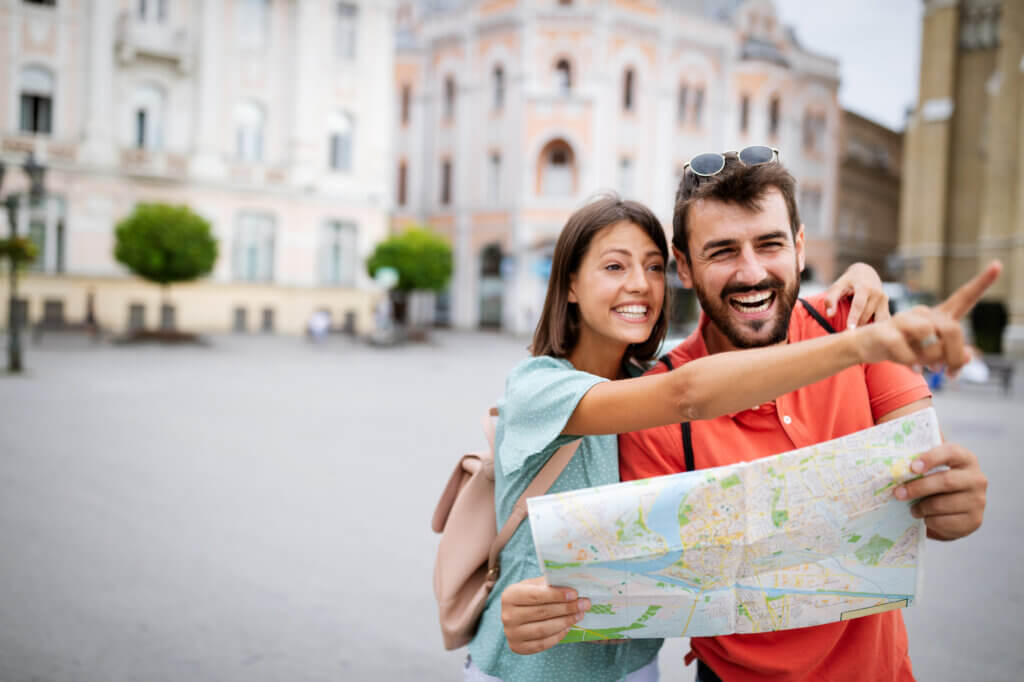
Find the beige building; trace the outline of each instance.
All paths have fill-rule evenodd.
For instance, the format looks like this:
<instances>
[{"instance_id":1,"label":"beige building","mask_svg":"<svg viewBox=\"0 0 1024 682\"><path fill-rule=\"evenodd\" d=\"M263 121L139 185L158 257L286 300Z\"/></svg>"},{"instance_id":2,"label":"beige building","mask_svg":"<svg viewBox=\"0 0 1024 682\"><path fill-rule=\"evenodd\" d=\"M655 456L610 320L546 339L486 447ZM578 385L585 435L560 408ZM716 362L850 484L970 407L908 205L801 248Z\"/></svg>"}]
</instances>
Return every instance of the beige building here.
<instances>
[{"instance_id":1,"label":"beige building","mask_svg":"<svg viewBox=\"0 0 1024 682\"><path fill-rule=\"evenodd\" d=\"M902 154L902 134L849 111L843 110L840 131L840 157L837 218L835 234L836 267L839 272L855 262L864 262L873 266L885 280L899 279L898 260L894 258L899 245L899 213Z\"/></svg>"},{"instance_id":2,"label":"beige building","mask_svg":"<svg viewBox=\"0 0 1024 682\"><path fill-rule=\"evenodd\" d=\"M670 229L674 193L684 162L699 152L737 149L755 143L777 147L801 184L800 205L809 236L811 265L824 280L834 273L833 235L838 177L838 64L832 59L805 51L779 20L771 0L410 0L399 3L396 63L395 226L425 221L452 241L456 259L447 317L459 327L496 326L522 334L532 331L541 308L554 241L569 214L597 192L610 189L650 205Z\"/></svg>"},{"instance_id":3,"label":"beige building","mask_svg":"<svg viewBox=\"0 0 1024 682\"><path fill-rule=\"evenodd\" d=\"M926 0L922 39L919 101L908 121L905 144L900 250L908 283L920 289L946 294L991 258L1001 258L1006 269L987 299L1002 308L1009 322L1002 337L1004 351L1024 356L1024 65L1024 4L1018 0Z\"/></svg>"},{"instance_id":4,"label":"beige building","mask_svg":"<svg viewBox=\"0 0 1024 682\"><path fill-rule=\"evenodd\" d=\"M0 79L0 157L9 166L3 194L25 192L25 178L16 168L30 151L48 166L45 203L33 207L20 198L19 230L35 239L41 255L21 287L31 322L46 314L80 322L89 290L94 293L100 325L112 329L171 322L197 331L258 330L298 333L314 310L329 309L335 325L369 329L375 293L362 265L375 244L388 234L392 182L394 2L385 0L0 0L0 43L5 57ZM213 274L200 282L171 288L169 308L161 310L157 289L132 277L113 259L114 225L139 202L185 203L212 223L220 254Z\"/></svg>"}]
</instances>

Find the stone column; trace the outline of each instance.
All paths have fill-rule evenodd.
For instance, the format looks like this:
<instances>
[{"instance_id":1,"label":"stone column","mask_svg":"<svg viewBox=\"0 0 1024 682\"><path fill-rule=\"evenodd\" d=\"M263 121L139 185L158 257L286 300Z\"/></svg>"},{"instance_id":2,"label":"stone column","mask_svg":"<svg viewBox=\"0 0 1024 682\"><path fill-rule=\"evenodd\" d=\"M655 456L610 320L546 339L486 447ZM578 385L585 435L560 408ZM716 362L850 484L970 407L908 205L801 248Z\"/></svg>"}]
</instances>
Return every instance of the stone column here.
<instances>
[{"instance_id":1,"label":"stone column","mask_svg":"<svg viewBox=\"0 0 1024 682\"><path fill-rule=\"evenodd\" d=\"M292 107L291 128L288 132L288 160L292 185L307 187L313 184L320 168L324 167L327 156L328 142L326 137L325 116L320 98L324 55L333 55L332 46L324 45L317 37L323 35L333 35L333 32L325 32L320 25L326 15L321 4L299 0L292 3L291 42L292 83L290 96ZM355 144L359 144L361 122L356 120Z\"/></svg>"},{"instance_id":2,"label":"stone column","mask_svg":"<svg viewBox=\"0 0 1024 682\"><path fill-rule=\"evenodd\" d=\"M193 155L191 159L191 171L199 177L210 178L223 177L226 171L222 143L224 136L221 127L220 106L224 99L220 81L225 77L221 55L224 50L219 40L223 31L222 1L209 0L199 4L200 10L199 48L195 103Z\"/></svg>"},{"instance_id":3,"label":"stone column","mask_svg":"<svg viewBox=\"0 0 1024 682\"><path fill-rule=\"evenodd\" d=\"M115 23L114 0L91 0L89 5L88 58L86 77L87 81L87 112L82 151L82 159L89 164L101 166L112 165L116 158L116 146L112 129L114 114L112 89L114 65Z\"/></svg>"},{"instance_id":4,"label":"stone column","mask_svg":"<svg viewBox=\"0 0 1024 682\"><path fill-rule=\"evenodd\" d=\"M1003 352L1018 357L1024 357L1024 51L1024 9L1019 2L1003 2L1001 36L1004 53L1000 66L1007 69L1004 73L1004 86L1013 93L1016 103L1016 146L1015 183L1007 188L1016 199L1015 214L1008 216L1007 234L1010 246L1004 257L1005 275L1007 290L1006 304L1009 316L1009 324L1003 335Z\"/></svg>"}]
</instances>

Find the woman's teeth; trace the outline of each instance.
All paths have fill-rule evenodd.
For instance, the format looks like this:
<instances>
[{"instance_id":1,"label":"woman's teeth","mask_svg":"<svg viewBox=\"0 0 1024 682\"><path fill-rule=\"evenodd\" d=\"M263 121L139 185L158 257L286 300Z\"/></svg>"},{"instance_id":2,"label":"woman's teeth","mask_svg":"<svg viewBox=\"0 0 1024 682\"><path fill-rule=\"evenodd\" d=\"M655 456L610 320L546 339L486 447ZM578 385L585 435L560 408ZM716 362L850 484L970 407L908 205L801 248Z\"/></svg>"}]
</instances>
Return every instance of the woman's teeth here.
<instances>
[{"instance_id":1,"label":"woman's teeth","mask_svg":"<svg viewBox=\"0 0 1024 682\"><path fill-rule=\"evenodd\" d=\"M631 305L629 306L623 306L613 309L618 313L627 319L640 320L646 317L648 309L647 306Z\"/></svg>"},{"instance_id":2,"label":"woman's teeth","mask_svg":"<svg viewBox=\"0 0 1024 682\"><path fill-rule=\"evenodd\" d=\"M730 299L733 307L742 312L754 313L763 311L769 308L774 298L774 292L756 292L751 294L735 296Z\"/></svg>"}]
</instances>

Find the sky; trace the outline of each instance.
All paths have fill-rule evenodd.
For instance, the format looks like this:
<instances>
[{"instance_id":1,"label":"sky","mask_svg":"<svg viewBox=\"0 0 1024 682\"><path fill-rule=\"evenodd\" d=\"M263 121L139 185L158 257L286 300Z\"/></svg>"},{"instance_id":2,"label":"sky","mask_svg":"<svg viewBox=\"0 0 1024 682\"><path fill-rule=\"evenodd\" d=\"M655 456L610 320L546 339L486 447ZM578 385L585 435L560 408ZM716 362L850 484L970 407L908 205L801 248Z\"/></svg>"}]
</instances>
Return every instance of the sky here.
<instances>
[{"instance_id":1,"label":"sky","mask_svg":"<svg viewBox=\"0 0 1024 682\"><path fill-rule=\"evenodd\" d=\"M795 27L799 42L808 50L836 58L840 64L840 102L843 107L895 130L904 130L905 110L916 102L920 48L921 20L923 13L923 0L774 0L781 23Z\"/></svg>"}]
</instances>

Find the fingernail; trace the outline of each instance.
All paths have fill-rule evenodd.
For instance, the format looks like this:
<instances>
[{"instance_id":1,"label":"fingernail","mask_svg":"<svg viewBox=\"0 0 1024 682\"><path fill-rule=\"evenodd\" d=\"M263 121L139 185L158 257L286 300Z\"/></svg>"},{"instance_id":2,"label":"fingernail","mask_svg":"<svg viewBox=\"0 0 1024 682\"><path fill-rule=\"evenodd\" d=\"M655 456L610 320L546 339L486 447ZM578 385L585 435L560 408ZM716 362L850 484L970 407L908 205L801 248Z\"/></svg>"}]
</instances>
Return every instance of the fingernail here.
<instances>
[{"instance_id":1,"label":"fingernail","mask_svg":"<svg viewBox=\"0 0 1024 682\"><path fill-rule=\"evenodd\" d=\"M579 622L585 617L583 612L578 612L574 617L574 622L578 623Z\"/></svg>"},{"instance_id":2,"label":"fingernail","mask_svg":"<svg viewBox=\"0 0 1024 682\"><path fill-rule=\"evenodd\" d=\"M578 604L579 612L583 613L587 611L591 608L591 601L585 598L580 600L579 600Z\"/></svg>"},{"instance_id":3,"label":"fingernail","mask_svg":"<svg viewBox=\"0 0 1024 682\"><path fill-rule=\"evenodd\" d=\"M566 601L572 601L576 599L577 595L575 591L570 590L566 590L564 593Z\"/></svg>"},{"instance_id":4,"label":"fingernail","mask_svg":"<svg viewBox=\"0 0 1024 682\"><path fill-rule=\"evenodd\" d=\"M907 491L905 487L901 486L894 489L894 496L898 499L903 500L907 498Z\"/></svg>"},{"instance_id":5,"label":"fingernail","mask_svg":"<svg viewBox=\"0 0 1024 682\"><path fill-rule=\"evenodd\" d=\"M925 466L924 462L920 459L916 459L911 463L910 468L914 473L923 473Z\"/></svg>"}]
</instances>

